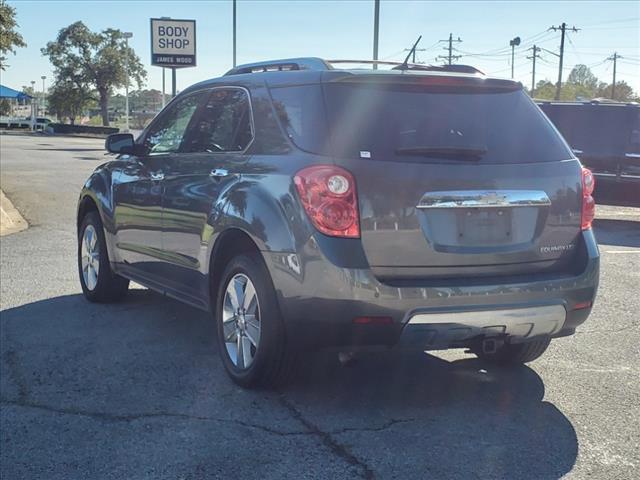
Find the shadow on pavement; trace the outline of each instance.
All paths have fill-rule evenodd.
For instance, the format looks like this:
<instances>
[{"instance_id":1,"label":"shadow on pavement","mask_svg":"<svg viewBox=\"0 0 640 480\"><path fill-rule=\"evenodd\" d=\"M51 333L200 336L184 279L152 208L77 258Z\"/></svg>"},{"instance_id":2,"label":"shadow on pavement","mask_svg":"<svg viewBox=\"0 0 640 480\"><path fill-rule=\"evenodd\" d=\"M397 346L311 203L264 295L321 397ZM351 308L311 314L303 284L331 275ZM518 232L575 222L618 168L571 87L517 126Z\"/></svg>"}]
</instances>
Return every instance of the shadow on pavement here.
<instances>
[{"instance_id":1,"label":"shadow on pavement","mask_svg":"<svg viewBox=\"0 0 640 480\"><path fill-rule=\"evenodd\" d=\"M577 458L578 442L572 423L553 404L544 401L544 383L531 368L500 369L481 365L477 360L463 359L450 362L422 353L390 352L364 355L353 367L339 367L333 354L321 353L308 358L297 382L280 393L241 391L227 379L217 355L214 324L208 315L146 290L132 290L126 301L112 305L88 304L81 295L62 296L2 311L0 389L3 405L69 412L104 420L98 430L110 449L118 442L134 442L139 434L116 424L141 413L167 416L166 422L179 415L200 419L189 428L198 432L166 458L158 458L150 445L137 460L136 468L145 468L144 461L183 465L188 470L191 452L215 449L216 436L239 426L202 420L221 414L225 422L233 422L234 415L254 411L265 427L227 440L224 446L235 458L268 455L301 455L300 470L305 472L304 453L285 449L282 453L246 451L246 442L257 442L262 434L279 442L299 437L274 437L263 429L298 429L326 445L345 450L380 478L488 478L557 479L571 470ZM100 456L100 452L83 446L86 434L78 434L72 424L52 437L32 438L37 430L19 429L11 422L3 433L12 439L11 450L3 455L24 456L10 461L39 465L58 455L54 443L65 445L60 461L109 469L108 456L97 466L89 456ZM158 442L174 443L170 426L154 431Z\"/></svg>"},{"instance_id":2,"label":"shadow on pavement","mask_svg":"<svg viewBox=\"0 0 640 480\"><path fill-rule=\"evenodd\" d=\"M354 453L382 459L390 450L400 458L410 458L411 467L404 470L404 478L414 477L417 471L430 473L433 478L498 478L543 479L559 478L573 468L578 452L578 442L574 428L565 415L552 404L544 401L544 384L535 371L525 366L506 369L484 365L472 356L450 362L431 355L392 351L380 354L368 354L349 367L341 367L329 354L317 355L303 372L303 378L286 392L303 410L312 404L319 423L330 417L337 427L342 424L355 431L368 428L375 417L396 423L394 427L379 433L372 433L372 441ZM396 475L399 470L396 466L382 474L382 479ZM382 434L387 438L383 444L378 442Z\"/></svg>"},{"instance_id":3,"label":"shadow on pavement","mask_svg":"<svg viewBox=\"0 0 640 480\"><path fill-rule=\"evenodd\" d=\"M68 148L38 148L26 149L24 150L45 151L68 152L107 152L102 148L89 148L73 147Z\"/></svg>"},{"instance_id":4,"label":"shadow on pavement","mask_svg":"<svg viewBox=\"0 0 640 480\"><path fill-rule=\"evenodd\" d=\"M612 245L630 247L640 247L640 222L631 220L607 219L598 219L596 218L593 223L595 235L598 243L605 245Z\"/></svg>"}]
</instances>

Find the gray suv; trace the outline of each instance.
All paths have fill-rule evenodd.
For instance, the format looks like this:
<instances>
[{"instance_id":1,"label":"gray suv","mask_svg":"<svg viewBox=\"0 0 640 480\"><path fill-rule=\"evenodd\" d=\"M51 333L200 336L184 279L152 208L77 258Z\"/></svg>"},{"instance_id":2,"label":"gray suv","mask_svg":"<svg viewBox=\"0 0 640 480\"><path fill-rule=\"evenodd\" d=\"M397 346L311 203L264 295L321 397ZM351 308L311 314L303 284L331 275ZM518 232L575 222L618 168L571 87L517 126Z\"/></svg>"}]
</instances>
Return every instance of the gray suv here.
<instances>
[{"instance_id":1,"label":"gray suv","mask_svg":"<svg viewBox=\"0 0 640 480\"><path fill-rule=\"evenodd\" d=\"M572 334L590 313L598 285L599 253L590 225L595 211L592 174L582 167L557 131L517 82L488 78L471 67L424 67L401 64L389 70L337 68L320 58L300 58L238 66L222 77L194 85L180 94L155 118L136 141L129 133L109 136L105 147L118 158L98 167L82 189L78 209L78 263L82 290L89 301L114 301L125 295L130 280L212 313L223 363L232 380L245 387L280 385L288 376L302 353L315 348L334 347L344 352L392 346L429 350L465 347L487 362L518 363L534 360L544 352L551 339Z\"/></svg>"}]
</instances>

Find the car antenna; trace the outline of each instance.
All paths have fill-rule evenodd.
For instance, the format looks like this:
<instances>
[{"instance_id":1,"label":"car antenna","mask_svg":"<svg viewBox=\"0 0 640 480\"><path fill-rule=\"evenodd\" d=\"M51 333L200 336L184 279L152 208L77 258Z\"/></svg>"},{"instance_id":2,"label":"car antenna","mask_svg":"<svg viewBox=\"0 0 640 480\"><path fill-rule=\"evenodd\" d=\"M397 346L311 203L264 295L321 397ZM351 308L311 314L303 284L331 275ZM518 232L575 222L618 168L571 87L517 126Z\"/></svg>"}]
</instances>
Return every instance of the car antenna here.
<instances>
[{"instance_id":1,"label":"car antenna","mask_svg":"<svg viewBox=\"0 0 640 480\"><path fill-rule=\"evenodd\" d=\"M401 70L407 70L409 69L408 62L409 59L414 52L415 52L416 48L422 37L421 35L420 35L409 52L404 61L400 66L394 67L394 69Z\"/></svg>"}]
</instances>

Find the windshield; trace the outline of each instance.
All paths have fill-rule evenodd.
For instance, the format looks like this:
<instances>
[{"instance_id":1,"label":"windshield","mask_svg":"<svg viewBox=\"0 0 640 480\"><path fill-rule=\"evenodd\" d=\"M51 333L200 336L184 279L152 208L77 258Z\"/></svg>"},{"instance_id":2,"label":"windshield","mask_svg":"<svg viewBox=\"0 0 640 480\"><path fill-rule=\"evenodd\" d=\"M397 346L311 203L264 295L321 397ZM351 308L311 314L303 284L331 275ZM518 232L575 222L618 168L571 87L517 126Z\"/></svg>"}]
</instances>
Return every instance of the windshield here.
<instances>
[{"instance_id":1,"label":"windshield","mask_svg":"<svg viewBox=\"0 0 640 480\"><path fill-rule=\"evenodd\" d=\"M273 88L272 95L283 126L291 138L300 148L315 153L340 157L406 161L447 162L471 158L482 163L527 163L564 160L572 156L563 140L533 102L521 90L496 93L466 89L458 91L430 92L423 87L412 85L388 85L341 83L337 82L319 85ZM468 156L465 152L483 153Z\"/></svg>"}]
</instances>

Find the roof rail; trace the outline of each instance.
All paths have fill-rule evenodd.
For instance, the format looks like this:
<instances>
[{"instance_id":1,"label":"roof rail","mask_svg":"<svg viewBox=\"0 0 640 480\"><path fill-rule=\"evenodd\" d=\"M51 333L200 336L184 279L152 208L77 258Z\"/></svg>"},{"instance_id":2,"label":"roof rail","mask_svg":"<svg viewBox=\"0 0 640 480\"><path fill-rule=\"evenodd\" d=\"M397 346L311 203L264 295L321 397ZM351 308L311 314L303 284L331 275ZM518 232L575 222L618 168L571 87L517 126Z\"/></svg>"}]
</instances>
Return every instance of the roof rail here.
<instances>
[{"instance_id":1,"label":"roof rail","mask_svg":"<svg viewBox=\"0 0 640 480\"><path fill-rule=\"evenodd\" d=\"M301 58L294 58L268 61L252 63L240 65L228 71L225 76L259 72L276 71L307 70L328 70L332 69L331 65L321 58L313 57L303 57Z\"/></svg>"},{"instance_id":2,"label":"roof rail","mask_svg":"<svg viewBox=\"0 0 640 480\"><path fill-rule=\"evenodd\" d=\"M404 62L390 61L346 59L325 60L317 57L301 57L252 63L240 65L228 71L224 76L252 73L274 71L286 71L309 70L320 71L334 69L333 64L353 64L376 65L388 65L396 67L404 66ZM484 73L474 67L466 65L434 65L414 64L408 63L406 70L433 71L478 74L484 75Z\"/></svg>"}]
</instances>

